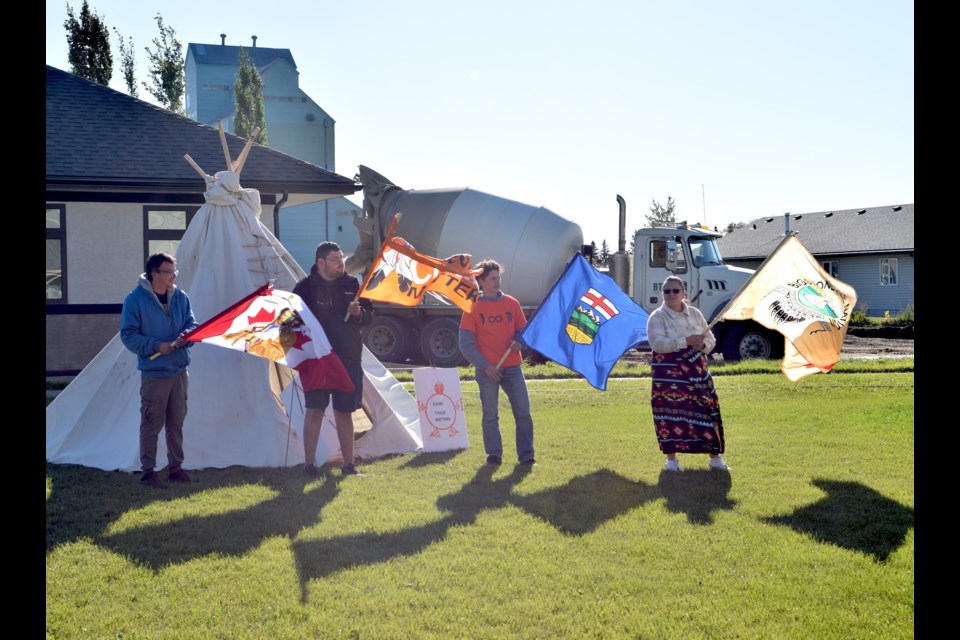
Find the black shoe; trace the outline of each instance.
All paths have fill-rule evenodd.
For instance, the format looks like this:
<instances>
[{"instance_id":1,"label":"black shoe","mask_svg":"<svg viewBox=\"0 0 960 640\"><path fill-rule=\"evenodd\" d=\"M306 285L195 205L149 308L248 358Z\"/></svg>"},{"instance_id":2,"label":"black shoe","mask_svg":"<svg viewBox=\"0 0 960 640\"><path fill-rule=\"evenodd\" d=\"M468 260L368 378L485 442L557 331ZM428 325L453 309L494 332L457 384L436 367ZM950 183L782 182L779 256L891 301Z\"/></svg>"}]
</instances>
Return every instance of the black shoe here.
<instances>
[{"instance_id":1,"label":"black shoe","mask_svg":"<svg viewBox=\"0 0 960 640\"><path fill-rule=\"evenodd\" d=\"M157 489L164 489L168 488L168 485L162 481L158 475L153 471L146 471L140 481L145 486Z\"/></svg>"},{"instance_id":2,"label":"black shoe","mask_svg":"<svg viewBox=\"0 0 960 640\"><path fill-rule=\"evenodd\" d=\"M341 471L341 476L350 476L350 475L362 477L365 475L356 468L355 463L347 463L342 466Z\"/></svg>"},{"instance_id":3,"label":"black shoe","mask_svg":"<svg viewBox=\"0 0 960 640\"><path fill-rule=\"evenodd\" d=\"M179 468L168 472L167 481L173 483L181 483L190 484L194 482L190 475L185 471Z\"/></svg>"},{"instance_id":4,"label":"black shoe","mask_svg":"<svg viewBox=\"0 0 960 640\"><path fill-rule=\"evenodd\" d=\"M503 462L499 456L492 455L488 455L487 460L487 465L498 466Z\"/></svg>"},{"instance_id":5,"label":"black shoe","mask_svg":"<svg viewBox=\"0 0 960 640\"><path fill-rule=\"evenodd\" d=\"M306 464L303 470L305 475L309 477L314 478L319 477L320 473L318 469L312 464Z\"/></svg>"},{"instance_id":6,"label":"black shoe","mask_svg":"<svg viewBox=\"0 0 960 640\"><path fill-rule=\"evenodd\" d=\"M534 458L530 458L520 462L520 465L527 466L534 466L537 464Z\"/></svg>"}]
</instances>

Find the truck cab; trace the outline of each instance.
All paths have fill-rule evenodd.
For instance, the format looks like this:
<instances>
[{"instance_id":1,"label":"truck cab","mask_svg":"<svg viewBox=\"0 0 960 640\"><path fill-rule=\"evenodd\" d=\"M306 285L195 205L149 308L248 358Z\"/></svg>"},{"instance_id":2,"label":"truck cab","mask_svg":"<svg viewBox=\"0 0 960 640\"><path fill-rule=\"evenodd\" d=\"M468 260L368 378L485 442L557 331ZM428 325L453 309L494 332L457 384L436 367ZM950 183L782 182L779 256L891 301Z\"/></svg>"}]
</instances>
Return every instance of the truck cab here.
<instances>
[{"instance_id":1,"label":"truck cab","mask_svg":"<svg viewBox=\"0 0 960 640\"><path fill-rule=\"evenodd\" d=\"M631 297L650 313L663 303L662 282L669 275L676 275L683 280L687 290L688 303L698 308L709 323L721 312L726 304L749 279L753 271L724 264L715 241L723 234L699 225L689 225L684 222L674 227L656 227L639 229L634 235L634 248ZM717 339L715 351L719 351L726 361L737 361L748 358L770 359L783 356L783 337L751 321L725 321L715 324L712 330Z\"/></svg>"}]
</instances>

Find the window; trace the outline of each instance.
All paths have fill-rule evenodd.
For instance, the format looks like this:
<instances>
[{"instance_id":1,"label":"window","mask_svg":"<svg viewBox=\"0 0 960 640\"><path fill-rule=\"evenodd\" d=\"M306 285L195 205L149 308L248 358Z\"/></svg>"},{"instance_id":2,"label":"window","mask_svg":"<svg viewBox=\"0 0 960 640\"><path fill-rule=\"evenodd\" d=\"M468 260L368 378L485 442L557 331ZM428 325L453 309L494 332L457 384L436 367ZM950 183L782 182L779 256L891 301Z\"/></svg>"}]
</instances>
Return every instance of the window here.
<instances>
[{"instance_id":1,"label":"window","mask_svg":"<svg viewBox=\"0 0 960 640\"><path fill-rule=\"evenodd\" d=\"M650 267L657 268L663 268L666 263L666 242L663 240L652 240L650 243Z\"/></svg>"},{"instance_id":2,"label":"window","mask_svg":"<svg viewBox=\"0 0 960 640\"><path fill-rule=\"evenodd\" d=\"M897 258L880 258L880 282L881 286L897 286Z\"/></svg>"},{"instance_id":3,"label":"window","mask_svg":"<svg viewBox=\"0 0 960 640\"><path fill-rule=\"evenodd\" d=\"M46 302L67 303L67 296L66 281L64 270L66 258L65 205L54 205L46 204Z\"/></svg>"},{"instance_id":4,"label":"window","mask_svg":"<svg viewBox=\"0 0 960 640\"><path fill-rule=\"evenodd\" d=\"M175 257L181 238L198 207L144 206L145 227L144 236L144 263L149 256L159 252L165 252Z\"/></svg>"},{"instance_id":5,"label":"window","mask_svg":"<svg viewBox=\"0 0 960 640\"><path fill-rule=\"evenodd\" d=\"M668 253L668 239L652 239L649 246L650 268L666 268ZM686 272L686 262L684 248L682 241L676 241L676 251L677 269L676 273Z\"/></svg>"},{"instance_id":6,"label":"window","mask_svg":"<svg viewBox=\"0 0 960 640\"><path fill-rule=\"evenodd\" d=\"M829 260L821 262L824 269L830 276L835 278L839 278L839 262L835 260Z\"/></svg>"}]
</instances>

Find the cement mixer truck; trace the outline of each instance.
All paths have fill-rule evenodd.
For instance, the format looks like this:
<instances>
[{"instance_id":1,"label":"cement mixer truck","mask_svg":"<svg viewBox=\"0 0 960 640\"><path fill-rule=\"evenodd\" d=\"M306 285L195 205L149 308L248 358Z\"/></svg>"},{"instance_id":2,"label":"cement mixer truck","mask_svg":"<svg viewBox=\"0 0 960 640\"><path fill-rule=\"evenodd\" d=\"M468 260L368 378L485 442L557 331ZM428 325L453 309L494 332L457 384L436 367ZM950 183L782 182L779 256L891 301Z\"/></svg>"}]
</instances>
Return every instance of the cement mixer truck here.
<instances>
[{"instance_id":1,"label":"cement mixer truck","mask_svg":"<svg viewBox=\"0 0 960 640\"><path fill-rule=\"evenodd\" d=\"M517 298L529 319L575 252L589 252L579 225L543 207L536 207L468 188L404 190L374 170L361 165L356 179L363 185L363 215L353 219L360 235L360 243L346 261L346 272L362 277L375 259L394 214L401 213L396 234L411 243L419 252L441 258L460 253L472 254L474 263L491 257L503 265L502 289ZM620 208L620 250L611 257L610 276L649 312L661 304L660 284L670 272L684 278L692 301L710 320L750 277L751 271L724 265L714 242L721 234L700 227L680 225L676 228L649 228L636 231L632 269L625 252L625 204L619 195ZM460 310L456 306L426 299L414 308L375 301L376 315L363 332L364 345L382 362L414 362L440 367L465 366L458 344ZM778 357L775 338L764 328L750 321L717 323L714 330L725 360L732 361L747 357Z\"/></svg>"}]
</instances>

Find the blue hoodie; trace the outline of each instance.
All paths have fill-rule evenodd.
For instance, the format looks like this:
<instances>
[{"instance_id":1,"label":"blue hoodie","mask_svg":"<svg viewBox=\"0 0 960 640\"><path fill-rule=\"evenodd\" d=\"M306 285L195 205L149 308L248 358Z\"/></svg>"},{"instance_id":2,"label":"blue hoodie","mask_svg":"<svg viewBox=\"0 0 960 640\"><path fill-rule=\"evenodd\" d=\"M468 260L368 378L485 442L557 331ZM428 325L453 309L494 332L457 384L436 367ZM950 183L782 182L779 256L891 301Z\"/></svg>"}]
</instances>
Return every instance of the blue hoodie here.
<instances>
[{"instance_id":1,"label":"blue hoodie","mask_svg":"<svg viewBox=\"0 0 960 640\"><path fill-rule=\"evenodd\" d=\"M190 349L194 343L188 342L168 355L151 360L150 356L158 352L161 343L174 341L181 333L197 327L188 296L175 285L167 292L169 315L165 313L159 300L145 274L141 274L136 287L126 297L123 304L120 325L120 337L126 348L138 356L138 368L144 377L175 377L185 372L191 360Z\"/></svg>"}]
</instances>

